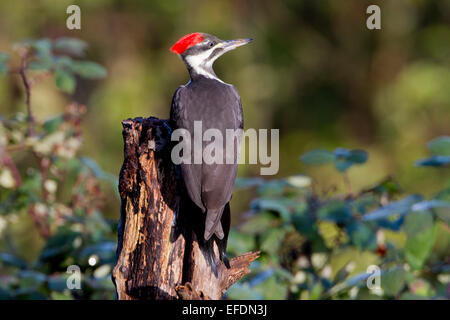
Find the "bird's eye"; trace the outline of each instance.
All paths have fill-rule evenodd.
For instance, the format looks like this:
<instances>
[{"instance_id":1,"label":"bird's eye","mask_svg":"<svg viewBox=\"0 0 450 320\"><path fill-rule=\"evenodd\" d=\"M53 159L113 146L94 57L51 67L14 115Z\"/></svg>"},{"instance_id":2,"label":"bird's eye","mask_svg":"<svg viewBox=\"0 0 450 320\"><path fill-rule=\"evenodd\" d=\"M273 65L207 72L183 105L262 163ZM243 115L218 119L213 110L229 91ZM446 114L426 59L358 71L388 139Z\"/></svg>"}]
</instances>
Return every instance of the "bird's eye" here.
<instances>
[{"instance_id":1,"label":"bird's eye","mask_svg":"<svg viewBox=\"0 0 450 320\"><path fill-rule=\"evenodd\" d=\"M214 42L210 41L208 45L210 46L208 47L212 47L216 44Z\"/></svg>"}]
</instances>

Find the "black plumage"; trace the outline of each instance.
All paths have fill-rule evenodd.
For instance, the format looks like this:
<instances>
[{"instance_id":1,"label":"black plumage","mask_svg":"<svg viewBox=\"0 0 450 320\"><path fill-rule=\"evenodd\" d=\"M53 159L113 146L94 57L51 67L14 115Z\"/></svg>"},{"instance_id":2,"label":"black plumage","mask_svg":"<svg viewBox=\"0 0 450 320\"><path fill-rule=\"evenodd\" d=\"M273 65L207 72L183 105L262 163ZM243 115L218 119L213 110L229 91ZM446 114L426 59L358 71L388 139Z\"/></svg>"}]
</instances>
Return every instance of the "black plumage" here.
<instances>
[{"instance_id":1,"label":"black plumage","mask_svg":"<svg viewBox=\"0 0 450 320\"><path fill-rule=\"evenodd\" d=\"M180 54L188 69L191 79L187 85L181 86L177 89L173 97L170 115L171 125L174 129L181 128L186 129L190 134L193 143L194 139L194 121L201 121L202 127L202 134L209 129L216 129L221 132L223 139L223 163L219 164L215 163L208 164L204 161L200 164L194 164L194 152L203 152L205 148L212 141L202 141L201 150L191 149L191 164L181 163L181 174L189 197L205 216L205 220L203 238L208 257L212 264L213 269L216 270L213 249L213 240L217 243L222 259L229 268L226 256L226 246L230 224L230 214L229 205L237 173L241 134L243 127L243 115L240 97L235 87L218 79L211 67L214 60L223 53L243 44L243 40L223 41L213 36L202 34L205 40ZM233 145L233 163L226 162L226 143ZM230 129L237 133L236 138L231 141L227 140L226 129Z\"/></svg>"},{"instance_id":2,"label":"black plumage","mask_svg":"<svg viewBox=\"0 0 450 320\"><path fill-rule=\"evenodd\" d=\"M173 98L171 114L171 119L176 128L183 128L189 130L193 139L194 131L194 121L202 121L203 132L211 128L219 130L226 139L226 129L234 130L243 128L242 108L239 96L236 89L231 85L226 84L214 79L209 79L203 76L197 76L188 85L179 87ZM224 206L230 201L237 172L237 157L234 164L226 164L224 151L224 164L181 164L181 171L187 190L192 201L207 214L204 238L208 240L214 232L221 239L223 235L220 224L220 219ZM192 163L194 159L194 149L192 149ZM203 142L203 149L209 142ZM236 157L238 152L235 151Z\"/></svg>"}]
</instances>

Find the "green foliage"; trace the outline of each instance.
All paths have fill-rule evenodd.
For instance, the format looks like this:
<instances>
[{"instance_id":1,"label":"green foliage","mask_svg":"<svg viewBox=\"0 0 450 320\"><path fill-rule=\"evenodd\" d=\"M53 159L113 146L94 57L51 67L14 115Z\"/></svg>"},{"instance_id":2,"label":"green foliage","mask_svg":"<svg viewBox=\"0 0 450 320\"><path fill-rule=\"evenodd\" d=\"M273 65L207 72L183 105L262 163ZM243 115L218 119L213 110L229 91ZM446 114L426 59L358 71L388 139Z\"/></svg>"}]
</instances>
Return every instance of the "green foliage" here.
<instances>
[{"instance_id":1,"label":"green foliage","mask_svg":"<svg viewBox=\"0 0 450 320\"><path fill-rule=\"evenodd\" d=\"M431 212L427 211L424 212L420 211L418 212L413 212L406 217L405 222L405 231L407 235L407 241L405 247L405 256L406 260L413 269L422 269L424 263L430 253L434 243L435 238L434 233L434 221Z\"/></svg>"},{"instance_id":2,"label":"green foliage","mask_svg":"<svg viewBox=\"0 0 450 320\"><path fill-rule=\"evenodd\" d=\"M446 298L445 288L448 284L448 259L450 236L448 232L448 215L450 211L449 190L444 189L429 200L418 194L404 195L395 180L388 178L373 186L354 193L334 196L318 195L310 178L303 176L293 176L286 179L268 181L240 180L237 187L257 186L258 197L251 203L252 212L230 237L230 251L236 254L241 253L237 249L262 250L261 258L252 266L252 272L246 280L232 287L228 294L231 299L245 298L250 299L389 299ZM366 151L338 148L333 152L318 150L308 152L300 158L302 162L312 165L334 164L339 171L345 171L353 165L365 163L368 158ZM369 290L366 283L372 274L368 268L373 265L379 267L381 272L381 290ZM433 153L446 153L448 138L442 137L429 142L429 147ZM240 247L235 246L237 231L239 235ZM438 247L437 230L447 230L439 233L440 238ZM242 241L249 241L245 246Z\"/></svg>"},{"instance_id":3,"label":"green foliage","mask_svg":"<svg viewBox=\"0 0 450 320\"><path fill-rule=\"evenodd\" d=\"M0 249L0 272L2 279L0 286L0 299L96 299L114 298L114 291L110 276L115 257L116 242L115 231L116 225L105 219L101 212L103 205L103 192L102 181L118 180L100 169L95 161L79 154L82 144L81 121L87 107L70 102L62 114L40 122L19 113L8 119L0 118L0 238L3 245ZM91 62L72 59L69 55L82 56L86 48L85 43L77 39L63 38L52 41L47 39L23 41L13 46L21 58L20 66L10 68L6 64L9 60L9 55L0 53L0 71L20 69L28 81L38 79L39 74L48 73L54 76L56 86L64 92L72 93L76 85L75 74L88 78L99 78L107 75L103 67ZM19 241L12 231L20 215L20 223L31 223L31 228L26 231L38 237L33 241L39 243L39 252L34 259L23 259L16 248ZM69 276L66 269L71 265L78 265L82 273L81 290L69 290L66 283ZM33 112L34 105L28 105Z\"/></svg>"},{"instance_id":4,"label":"green foliage","mask_svg":"<svg viewBox=\"0 0 450 320\"><path fill-rule=\"evenodd\" d=\"M433 140L428 143L428 147L433 154L441 155L446 156L450 156L450 137L448 136L442 136L444 137L440 137Z\"/></svg>"},{"instance_id":5,"label":"green foliage","mask_svg":"<svg viewBox=\"0 0 450 320\"><path fill-rule=\"evenodd\" d=\"M28 40L14 44L13 49L19 52L26 52L27 58L25 69L36 72L49 72L54 74L56 86L62 91L70 94L73 93L76 87L76 75L89 79L100 79L107 76L107 72L105 68L95 62L73 59L73 57L79 58L84 56L87 44L79 39L63 37L53 40L48 39ZM7 67L8 55L0 53L0 71L7 72Z\"/></svg>"},{"instance_id":6,"label":"green foliage","mask_svg":"<svg viewBox=\"0 0 450 320\"><path fill-rule=\"evenodd\" d=\"M317 165L334 164L337 170L341 172L344 172L354 165L362 164L366 162L368 158L367 152L363 150L350 150L342 148L338 148L332 152L324 150L319 149L310 151L300 157L300 160L304 163L310 165Z\"/></svg>"},{"instance_id":7,"label":"green foliage","mask_svg":"<svg viewBox=\"0 0 450 320\"><path fill-rule=\"evenodd\" d=\"M440 137L433 140L428 143L428 147L433 155L427 158L416 161L416 165L421 166L441 167L450 166L450 137L444 136L445 137Z\"/></svg>"},{"instance_id":8,"label":"green foliage","mask_svg":"<svg viewBox=\"0 0 450 320\"><path fill-rule=\"evenodd\" d=\"M55 72L55 82L57 87L63 91L68 93L72 93L75 90L76 82L75 78L73 74L63 69L57 69Z\"/></svg>"}]
</instances>

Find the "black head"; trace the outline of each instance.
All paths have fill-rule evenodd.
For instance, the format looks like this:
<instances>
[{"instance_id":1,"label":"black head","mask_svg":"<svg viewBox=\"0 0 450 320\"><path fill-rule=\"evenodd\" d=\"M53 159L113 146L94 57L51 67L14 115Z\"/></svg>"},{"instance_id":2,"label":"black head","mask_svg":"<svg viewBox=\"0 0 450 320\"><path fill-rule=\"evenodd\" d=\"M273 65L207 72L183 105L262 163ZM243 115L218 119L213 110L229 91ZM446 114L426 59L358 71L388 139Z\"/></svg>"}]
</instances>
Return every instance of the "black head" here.
<instances>
[{"instance_id":1,"label":"black head","mask_svg":"<svg viewBox=\"0 0 450 320\"><path fill-rule=\"evenodd\" d=\"M252 39L222 40L212 35L204 33L193 33L185 36L178 41L170 50L178 54L179 54L182 59L185 63L191 75L197 74L215 78L215 74L212 68L214 61L223 54L236 48L252 41Z\"/></svg>"}]
</instances>

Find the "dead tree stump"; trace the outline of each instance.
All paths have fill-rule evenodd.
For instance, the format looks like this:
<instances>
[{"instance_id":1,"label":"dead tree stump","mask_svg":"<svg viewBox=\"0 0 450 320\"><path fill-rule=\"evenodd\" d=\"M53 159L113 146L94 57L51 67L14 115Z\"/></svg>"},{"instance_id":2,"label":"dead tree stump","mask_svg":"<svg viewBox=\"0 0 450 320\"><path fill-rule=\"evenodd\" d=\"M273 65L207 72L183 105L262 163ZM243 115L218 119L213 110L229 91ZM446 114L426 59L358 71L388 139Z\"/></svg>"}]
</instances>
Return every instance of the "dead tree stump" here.
<instances>
[{"instance_id":1,"label":"dead tree stump","mask_svg":"<svg viewBox=\"0 0 450 320\"><path fill-rule=\"evenodd\" d=\"M230 270L221 263L216 277L204 258L200 248L194 224L198 215L189 199L185 196L184 187L170 158L170 135L167 121L152 117L123 120L124 160L119 179L119 189L121 202L116 265L112 273L112 278L116 288L118 299L125 300L150 299L220 299L228 288L246 274L250 272L248 268L251 262L259 256L259 252L250 252L234 258L230 260Z\"/></svg>"}]
</instances>

